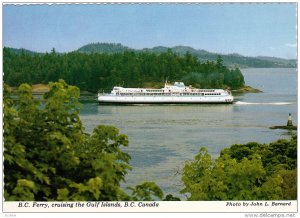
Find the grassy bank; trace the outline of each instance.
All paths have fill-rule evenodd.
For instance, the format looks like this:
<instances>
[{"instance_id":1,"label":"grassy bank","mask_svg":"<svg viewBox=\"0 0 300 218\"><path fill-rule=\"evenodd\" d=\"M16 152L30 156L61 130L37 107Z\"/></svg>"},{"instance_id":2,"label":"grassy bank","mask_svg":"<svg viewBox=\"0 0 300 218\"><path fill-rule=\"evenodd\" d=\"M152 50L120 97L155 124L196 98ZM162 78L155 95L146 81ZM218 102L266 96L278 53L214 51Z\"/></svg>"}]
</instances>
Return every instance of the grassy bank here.
<instances>
[{"instance_id":1,"label":"grassy bank","mask_svg":"<svg viewBox=\"0 0 300 218\"><path fill-rule=\"evenodd\" d=\"M241 88L236 90L232 90L232 92L237 94L246 93L261 93L262 91L258 89L254 88L250 86L245 85L245 86Z\"/></svg>"},{"instance_id":2,"label":"grassy bank","mask_svg":"<svg viewBox=\"0 0 300 218\"><path fill-rule=\"evenodd\" d=\"M32 93L41 94L48 92L50 89L49 85L47 84L35 84L30 86L32 86ZM9 90L13 92L17 90L17 87L8 87Z\"/></svg>"}]
</instances>

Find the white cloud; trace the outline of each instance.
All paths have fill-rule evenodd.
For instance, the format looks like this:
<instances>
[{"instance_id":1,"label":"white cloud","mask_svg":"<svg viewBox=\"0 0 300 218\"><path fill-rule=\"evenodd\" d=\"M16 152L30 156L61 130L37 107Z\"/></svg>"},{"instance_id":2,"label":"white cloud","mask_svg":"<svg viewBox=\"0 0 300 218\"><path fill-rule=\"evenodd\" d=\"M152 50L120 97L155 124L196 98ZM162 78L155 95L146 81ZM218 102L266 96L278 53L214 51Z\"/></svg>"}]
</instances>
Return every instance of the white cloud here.
<instances>
[{"instance_id":1,"label":"white cloud","mask_svg":"<svg viewBox=\"0 0 300 218\"><path fill-rule=\"evenodd\" d=\"M293 43L286 43L285 46L290 47L297 47L297 43L291 44Z\"/></svg>"}]
</instances>

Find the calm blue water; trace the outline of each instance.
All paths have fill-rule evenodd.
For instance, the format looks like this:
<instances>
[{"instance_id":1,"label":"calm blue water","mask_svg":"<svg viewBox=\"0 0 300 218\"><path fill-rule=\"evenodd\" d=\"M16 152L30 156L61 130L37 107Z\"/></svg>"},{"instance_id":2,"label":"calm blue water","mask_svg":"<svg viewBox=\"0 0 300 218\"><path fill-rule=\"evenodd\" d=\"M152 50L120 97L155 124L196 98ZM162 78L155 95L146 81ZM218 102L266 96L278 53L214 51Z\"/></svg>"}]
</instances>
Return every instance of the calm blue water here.
<instances>
[{"instance_id":1,"label":"calm blue water","mask_svg":"<svg viewBox=\"0 0 300 218\"><path fill-rule=\"evenodd\" d=\"M166 194L171 193L178 196L182 186L180 179L180 172L185 162L192 159L202 146L206 147L212 156L217 157L222 149L233 144L255 141L262 143L272 142L280 138L290 138L291 131L285 130L272 130L268 127L275 125L286 125L288 113L292 113L293 123L297 125L297 74L296 69L244 69L242 71L247 85L260 89L264 93L251 93L235 96L235 103L231 105L153 105L131 106L106 106L95 103L85 103L81 113L81 118L87 131L91 132L94 127L100 124L113 125L119 128L121 132L128 135L130 143L128 148L123 149L132 156L131 165L133 169L126 177L127 185L135 185L145 181L154 181L161 187Z\"/></svg>"}]
</instances>

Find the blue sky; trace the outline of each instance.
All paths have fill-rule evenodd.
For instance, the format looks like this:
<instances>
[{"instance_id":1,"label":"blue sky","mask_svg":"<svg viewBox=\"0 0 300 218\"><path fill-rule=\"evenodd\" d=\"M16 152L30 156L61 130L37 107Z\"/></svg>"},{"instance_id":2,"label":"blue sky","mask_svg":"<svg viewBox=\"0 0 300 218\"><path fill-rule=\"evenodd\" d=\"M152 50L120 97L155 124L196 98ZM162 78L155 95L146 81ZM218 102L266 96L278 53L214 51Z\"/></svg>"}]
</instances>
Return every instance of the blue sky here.
<instances>
[{"instance_id":1,"label":"blue sky","mask_svg":"<svg viewBox=\"0 0 300 218\"><path fill-rule=\"evenodd\" d=\"M53 48L60 52L66 52L75 50L88 43L103 42L121 43L132 48L150 48L156 46L165 46L170 47L178 45L184 45L219 53L237 53L248 56L270 56L286 58L296 58L296 33L296 3L275 3L259 4L255 3L217 4L202 3L198 4L173 4L169 3L163 4L156 3L152 4L123 4L71 5L35 5L23 6L3 5L3 38L4 46L27 49L42 52L49 51Z\"/></svg>"}]
</instances>

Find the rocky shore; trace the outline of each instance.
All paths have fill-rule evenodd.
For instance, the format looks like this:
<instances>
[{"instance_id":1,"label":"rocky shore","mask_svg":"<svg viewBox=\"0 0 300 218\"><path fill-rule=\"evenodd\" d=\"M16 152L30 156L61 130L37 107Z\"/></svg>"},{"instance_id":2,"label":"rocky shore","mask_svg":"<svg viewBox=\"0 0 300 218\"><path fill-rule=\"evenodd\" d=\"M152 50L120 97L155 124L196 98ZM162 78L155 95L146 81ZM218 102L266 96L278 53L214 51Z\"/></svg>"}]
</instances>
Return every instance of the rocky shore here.
<instances>
[{"instance_id":1,"label":"rocky shore","mask_svg":"<svg viewBox=\"0 0 300 218\"><path fill-rule=\"evenodd\" d=\"M258 89L254 88L250 86L246 86L248 85L245 86L241 88L236 90L232 90L233 93L239 93L237 94L242 93L261 93L262 91Z\"/></svg>"}]
</instances>

